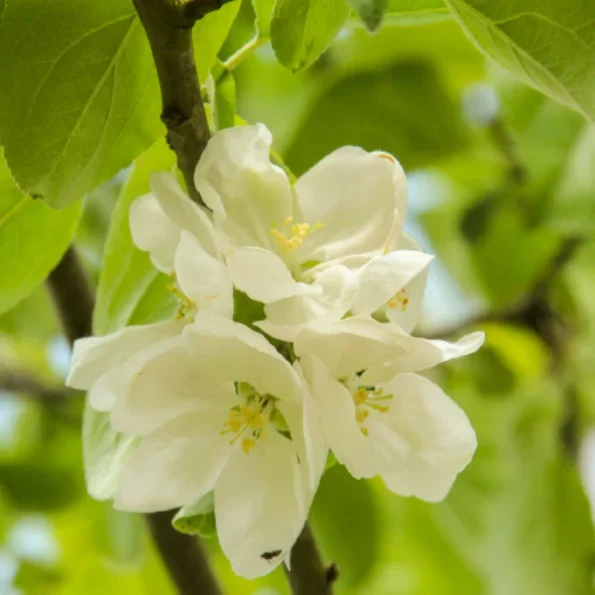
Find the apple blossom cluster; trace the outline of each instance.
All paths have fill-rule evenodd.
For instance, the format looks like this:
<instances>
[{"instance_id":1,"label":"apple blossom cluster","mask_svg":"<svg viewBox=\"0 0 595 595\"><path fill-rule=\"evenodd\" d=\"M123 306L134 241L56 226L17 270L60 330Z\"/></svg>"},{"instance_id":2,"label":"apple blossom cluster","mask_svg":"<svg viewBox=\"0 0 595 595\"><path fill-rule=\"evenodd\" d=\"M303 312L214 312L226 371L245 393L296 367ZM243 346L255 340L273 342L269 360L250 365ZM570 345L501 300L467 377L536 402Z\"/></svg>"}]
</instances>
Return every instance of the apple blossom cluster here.
<instances>
[{"instance_id":1,"label":"apple blossom cluster","mask_svg":"<svg viewBox=\"0 0 595 595\"><path fill-rule=\"evenodd\" d=\"M208 209L191 202L170 173L152 174L151 193L136 200L130 211L130 228L135 245L148 253L156 268L172 277L172 289L180 304L175 318L152 324L128 327L107 336L85 338L76 342L68 385L87 390L91 408L108 413L112 429L135 438L135 447L122 463L114 498L117 510L148 512L181 508L180 514L214 509L219 541L236 574L251 578L266 574L288 558L292 547L302 529L330 453L356 478L381 477L392 492L433 502L442 500L476 449L476 436L464 412L435 384L418 373L444 361L474 352L483 344L483 333L473 333L454 343L411 336L420 313L428 266L432 259L402 230L407 206L406 178L398 162L389 154L348 146L329 154L292 185L283 170L270 162L271 134L263 124L229 129L214 134L195 169L195 185Z\"/></svg>"}]
</instances>

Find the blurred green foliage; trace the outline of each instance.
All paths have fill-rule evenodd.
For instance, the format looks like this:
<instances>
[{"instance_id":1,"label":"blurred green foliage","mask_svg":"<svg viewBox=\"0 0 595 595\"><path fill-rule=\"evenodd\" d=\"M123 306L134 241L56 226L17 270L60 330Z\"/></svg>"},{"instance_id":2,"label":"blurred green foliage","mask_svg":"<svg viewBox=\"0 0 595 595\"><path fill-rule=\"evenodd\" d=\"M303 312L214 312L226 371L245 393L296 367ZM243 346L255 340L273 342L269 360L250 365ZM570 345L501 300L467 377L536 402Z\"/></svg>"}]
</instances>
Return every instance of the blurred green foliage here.
<instances>
[{"instance_id":1,"label":"blurred green foliage","mask_svg":"<svg viewBox=\"0 0 595 595\"><path fill-rule=\"evenodd\" d=\"M326 472L312 511L312 524L326 558L339 563L338 595L587 595L594 592L595 544L590 503L595 499L595 453L584 449L595 422L595 129L590 121L595 103L593 56L594 25L591 2L538 1L391 0L386 4L383 25L373 36L346 7L334 13L317 2L255 0L258 24L250 1L235 1L205 18L195 29L197 67L212 102L209 112L217 128L229 126L237 117L266 123L275 134L275 149L298 176L335 147L350 143L393 152L405 167L410 179L410 224L425 246L438 255L422 332L451 337L473 327L487 331L487 346L476 355L436 370L439 382L467 412L478 434L479 452L444 503L432 505L390 495L379 481L355 481L336 465ZM67 367L66 348L43 281L74 235L84 195L84 211L75 237L97 289L95 332L106 333L126 325L169 317L174 306L163 277L131 243L126 214L131 201L148 190L148 172L172 168L174 160L163 139L157 82L148 46L129 2L114 0L81 5L71 0L0 2L0 73L11 89L0 89L0 139L6 159L0 170L0 504L0 593L42 595L162 595L174 592L139 516L118 513L85 495L80 427L84 407L76 394L57 398L5 381L16 373L58 391ZM250 583L233 575L213 536L205 541L227 591L236 595L287 594L282 570ZM77 204L56 213L27 195L41 195L51 205ZM86 411L86 429L104 430ZM225 61L252 39L252 50ZM486 61L476 44L495 61Z\"/></svg>"}]
</instances>

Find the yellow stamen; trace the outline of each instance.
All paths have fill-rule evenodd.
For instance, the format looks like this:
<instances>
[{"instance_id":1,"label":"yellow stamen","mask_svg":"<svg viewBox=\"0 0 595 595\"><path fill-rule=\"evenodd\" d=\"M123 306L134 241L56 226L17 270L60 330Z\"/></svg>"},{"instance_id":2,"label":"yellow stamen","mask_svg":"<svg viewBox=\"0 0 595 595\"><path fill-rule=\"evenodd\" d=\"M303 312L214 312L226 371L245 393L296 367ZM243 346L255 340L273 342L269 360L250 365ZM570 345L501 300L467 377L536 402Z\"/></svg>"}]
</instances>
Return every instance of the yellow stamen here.
<instances>
[{"instance_id":1,"label":"yellow stamen","mask_svg":"<svg viewBox=\"0 0 595 595\"><path fill-rule=\"evenodd\" d=\"M406 295L406 288L403 288L387 301L387 307L391 309L399 309L404 312L407 308L409 304L409 299Z\"/></svg>"},{"instance_id":2,"label":"yellow stamen","mask_svg":"<svg viewBox=\"0 0 595 595\"><path fill-rule=\"evenodd\" d=\"M366 390L364 389L359 389L354 393L353 398L356 405L360 405L366 401L368 395Z\"/></svg>"},{"instance_id":3,"label":"yellow stamen","mask_svg":"<svg viewBox=\"0 0 595 595\"><path fill-rule=\"evenodd\" d=\"M301 246L304 240L313 232L323 227L323 223L317 223L313 226L307 223L293 223L293 217L286 217L283 221L283 226L288 229L286 233L278 229L274 223L268 234L276 241L279 248L285 252L290 252Z\"/></svg>"},{"instance_id":4,"label":"yellow stamen","mask_svg":"<svg viewBox=\"0 0 595 595\"><path fill-rule=\"evenodd\" d=\"M356 412L356 420L358 424L362 424L369 416L369 411L362 409L357 409Z\"/></svg>"},{"instance_id":5,"label":"yellow stamen","mask_svg":"<svg viewBox=\"0 0 595 595\"><path fill-rule=\"evenodd\" d=\"M249 454L249 453L256 445L256 440L253 438L244 438L241 442L241 446L242 450L245 454Z\"/></svg>"}]
</instances>

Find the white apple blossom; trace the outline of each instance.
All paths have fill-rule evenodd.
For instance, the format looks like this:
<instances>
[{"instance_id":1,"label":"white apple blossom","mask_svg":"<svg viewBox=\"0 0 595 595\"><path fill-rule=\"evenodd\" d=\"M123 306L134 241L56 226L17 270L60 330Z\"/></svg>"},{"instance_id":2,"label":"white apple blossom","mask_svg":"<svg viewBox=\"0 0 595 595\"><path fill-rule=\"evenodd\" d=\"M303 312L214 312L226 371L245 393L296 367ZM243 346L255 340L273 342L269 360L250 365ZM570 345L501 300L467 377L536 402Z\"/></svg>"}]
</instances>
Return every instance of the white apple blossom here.
<instances>
[{"instance_id":1,"label":"white apple blossom","mask_svg":"<svg viewBox=\"0 0 595 595\"><path fill-rule=\"evenodd\" d=\"M206 315L199 315L181 334L169 340L170 348L146 354L131 382L128 373L120 369L118 395L111 408L111 424L117 431L144 437L141 444L124 465L115 499L115 508L137 512L150 512L175 508L197 501L213 490L218 537L222 548L237 574L250 578L266 574L286 559L303 526L326 461L327 451L302 378L263 336L238 323Z\"/></svg>"},{"instance_id":2,"label":"white apple blossom","mask_svg":"<svg viewBox=\"0 0 595 595\"><path fill-rule=\"evenodd\" d=\"M75 345L68 385L89 391L89 405L109 418L109 428L132 440L118 464L114 505L123 511L148 512L178 508L203 511L205 500L213 499L219 540L236 573L251 579L266 574L287 558L305 522L326 462L329 447L355 478L381 476L392 491L436 502L446 496L457 475L471 459L476 446L475 435L464 413L438 386L415 373L479 349L484 334L474 333L453 344L409 336L419 318L431 258L402 229L406 212L406 178L398 163L391 155L345 146L326 157L292 185L284 171L270 162L271 133L261 124L223 130L212 137L196 168L195 184L211 213L190 201L171 173L152 174L151 193L134 202L130 211L131 236L138 247L148 252L156 268L172 277L172 290L181 303L174 319L149 325L126 328L107 336L81 339ZM233 305L238 291L265 305L265 318L255 326L284 344L270 343L265 336L249 328Z\"/></svg>"},{"instance_id":3,"label":"white apple blossom","mask_svg":"<svg viewBox=\"0 0 595 595\"><path fill-rule=\"evenodd\" d=\"M211 139L196 168L195 184L207 206L213 211L213 219L234 285L253 299L267 304L267 315L284 324L293 324L321 316L341 318L351 305L357 291L357 281L352 269L362 266L372 257L381 255L393 241L401 237L400 230L406 214L406 181L402 168L392 156L381 152L368 152L358 147L343 147L330 154L292 184L282 169L272 164L270 159L271 133L263 124L228 129L218 133ZM419 258L422 267L424 258L416 253L411 259Z\"/></svg>"},{"instance_id":4,"label":"white apple blossom","mask_svg":"<svg viewBox=\"0 0 595 595\"><path fill-rule=\"evenodd\" d=\"M474 353L484 342L483 333L471 333L456 343L415 338L405 334L397 324L378 322L368 317L352 317L342 321L307 325L295 339L294 348L304 376L310 387L326 440L337 459L357 478L380 475L391 490L400 495L413 496L430 501L441 501L447 494L457 475L470 462L476 447L476 435L463 411L431 381L414 373L434 366L444 361Z\"/></svg>"}]
</instances>

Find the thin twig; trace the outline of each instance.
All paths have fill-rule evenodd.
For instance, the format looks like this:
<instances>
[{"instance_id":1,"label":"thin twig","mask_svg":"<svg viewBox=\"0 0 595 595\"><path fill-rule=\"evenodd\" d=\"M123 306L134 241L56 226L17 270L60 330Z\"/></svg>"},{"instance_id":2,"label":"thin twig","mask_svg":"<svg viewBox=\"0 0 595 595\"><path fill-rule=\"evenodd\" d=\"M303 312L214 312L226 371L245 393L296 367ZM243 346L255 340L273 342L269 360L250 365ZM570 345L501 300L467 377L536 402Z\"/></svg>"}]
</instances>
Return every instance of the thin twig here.
<instances>
[{"instance_id":1,"label":"thin twig","mask_svg":"<svg viewBox=\"0 0 595 595\"><path fill-rule=\"evenodd\" d=\"M286 572L289 580L293 595L332 595L334 582L338 576L338 571L335 564L325 568L318 550L309 524L306 524L294 546L291 553L291 570Z\"/></svg>"},{"instance_id":2,"label":"thin twig","mask_svg":"<svg viewBox=\"0 0 595 595\"><path fill-rule=\"evenodd\" d=\"M72 245L67 250L56 267L50 274L47 280L47 286L51 294L67 338L72 346L76 339L90 335L92 331L92 318L94 303L93 295L87 278L82 267L79 257Z\"/></svg>"},{"instance_id":3,"label":"thin twig","mask_svg":"<svg viewBox=\"0 0 595 595\"><path fill-rule=\"evenodd\" d=\"M37 378L30 374L24 371L16 371L2 370L0 373L0 392L13 393L17 393L38 400L47 405L55 405L64 403L71 397L77 394L77 391L66 388L63 386L54 386L46 385Z\"/></svg>"},{"instance_id":4,"label":"thin twig","mask_svg":"<svg viewBox=\"0 0 595 595\"><path fill-rule=\"evenodd\" d=\"M451 326L431 330L423 335L429 338L447 339L458 336L470 329L491 323L515 324L530 327L543 337L546 343L552 347L552 339L544 327L544 321L548 326L555 321L555 314L547 299L548 292L560 273L582 244L583 240L577 237L571 237L564 240L545 271L525 297L508 308L480 313L461 322Z\"/></svg>"}]
</instances>

